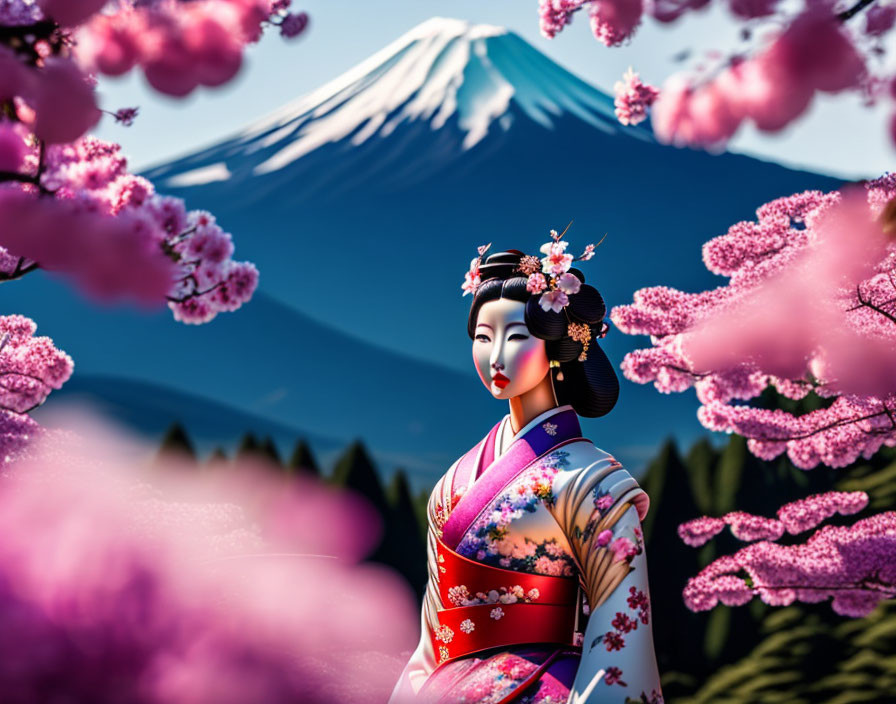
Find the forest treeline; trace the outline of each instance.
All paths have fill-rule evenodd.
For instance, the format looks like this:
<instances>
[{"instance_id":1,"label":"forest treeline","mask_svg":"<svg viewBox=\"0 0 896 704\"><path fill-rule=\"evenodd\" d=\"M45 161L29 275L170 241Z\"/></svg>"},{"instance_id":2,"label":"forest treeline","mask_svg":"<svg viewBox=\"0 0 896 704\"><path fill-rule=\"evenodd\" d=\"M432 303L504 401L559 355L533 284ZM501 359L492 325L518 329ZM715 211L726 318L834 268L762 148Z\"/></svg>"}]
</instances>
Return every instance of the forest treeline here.
<instances>
[{"instance_id":1,"label":"forest treeline","mask_svg":"<svg viewBox=\"0 0 896 704\"><path fill-rule=\"evenodd\" d=\"M896 604L886 601L865 619L850 619L834 614L828 603L770 607L757 600L743 607L718 606L709 612L693 613L684 606L681 593L688 579L718 555L731 553L744 546L726 531L700 549L689 548L677 537L677 525L698 515L719 515L736 509L771 517L782 503L826 490L867 491L870 505L859 515L829 519L828 523L843 524L896 507L896 450L885 448L870 460L861 460L844 469L799 470L785 457L767 463L748 453L744 439L733 435L721 449L702 439L683 454L672 440L665 443L640 479L652 502L644 523L656 650L667 704L896 704ZM323 471L306 441L298 440L290 457L281 457L273 440L245 434L234 456L261 459L277 472L315 476L332 485L348 488L365 495L383 517L383 539L371 559L399 570L421 596L426 581L425 524L428 490L413 495L405 471L395 470L386 484L361 440L350 443L327 473ZM228 459L220 449L204 461L199 460L185 431L174 424L163 439L160 451L188 454L199 464ZM792 542L803 542L807 535L791 537Z\"/></svg>"}]
</instances>

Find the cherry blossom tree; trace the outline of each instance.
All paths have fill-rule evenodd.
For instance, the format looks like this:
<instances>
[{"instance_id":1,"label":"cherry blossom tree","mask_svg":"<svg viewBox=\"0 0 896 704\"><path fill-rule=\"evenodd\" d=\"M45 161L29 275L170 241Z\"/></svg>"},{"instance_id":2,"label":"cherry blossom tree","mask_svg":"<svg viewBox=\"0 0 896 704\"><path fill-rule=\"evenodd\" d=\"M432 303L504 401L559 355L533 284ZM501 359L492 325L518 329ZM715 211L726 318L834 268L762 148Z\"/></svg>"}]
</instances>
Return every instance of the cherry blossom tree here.
<instances>
[{"instance_id":1,"label":"cherry blossom tree","mask_svg":"<svg viewBox=\"0 0 896 704\"><path fill-rule=\"evenodd\" d=\"M797 467L808 470L822 464L836 468L873 455L883 446L896 446L896 177L892 175L830 193L809 191L774 200L758 208L756 221L739 222L703 246L703 258L708 270L729 278L728 283L708 291L688 294L662 285L636 291L633 303L613 308L610 319L625 333L651 335L652 347L630 352L621 363L624 375L637 383L652 383L662 393L682 392L694 386L701 404L697 416L706 429L743 435L752 454L767 461L785 453ZM736 538L759 542L711 564L689 584L684 597L691 608L710 608L719 600L727 604L743 603L755 594L771 604L819 600L837 593L832 608L845 615L865 615L879 599L896 597L896 512L880 514L846 528L825 526L801 546L782 546L775 542L784 534L805 531L833 513L854 513L868 501L856 496L832 495L780 509L777 521L735 512L721 517L705 517L681 526L681 536L689 545L700 545L728 524ZM769 391L791 400L814 399L819 408L804 412L765 408L756 402Z\"/></svg>"},{"instance_id":2,"label":"cherry blossom tree","mask_svg":"<svg viewBox=\"0 0 896 704\"><path fill-rule=\"evenodd\" d=\"M131 173L118 145L87 135L106 112L123 125L133 124L138 109L101 110L95 89L98 75L118 75L140 68L153 88L172 97L185 96L200 86L217 87L234 78L241 65L245 46L257 41L266 27L278 27L282 36L297 37L309 23L306 14L288 12L290 0L3 0L0 4L0 282L11 282L40 269L63 277L96 301L130 300L147 309L167 304L177 321L193 324L209 322L220 312L235 311L252 297L259 275L253 263L233 261L234 243L209 211L187 210L182 200L157 193L151 181ZM0 462L38 430L26 414L72 374L72 360L44 337L34 337L36 323L16 315L0 318Z\"/></svg>"},{"instance_id":3,"label":"cherry blossom tree","mask_svg":"<svg viewBox=\"0 0 896 704\"><path fill-rule=\"evenodd\" d=\"M728 0L727 5L733 20L742 24L741 34L745 47L729 55L714 50L693 72L676 71L666 79L652 112L652 126L658 138L666 142L713 148L721 147L745 122L752 122L759 130L773 132L782 129L806 111L816 93L857 92L869 107L882 100L896 100L896 73L888 63L887 41L896 25L896 4L891 0L808 0L801 6L776 0ZM661 23L672 23L687 13L705 8L710 0L538 0L542 35L551 39L564 29L581 10L587 12L594 37L607 46L617 46L633 38L645 15ZM617 85L617 104L626 103L625 113L641 114L653 101L653 95L630 90L624 81ZM896 109L891 120L891 135L896 143Z\"/></svg>"},{"instance_id":4,"label":"cherry blossom tree","mask_svg":"<svg viewBox=\"0 0 896 704\"><path fill-rule=\"evenodd\" d=\"M868 496L863 492L840 492L832 491L787 504L779 509L777 520L740 512L731 512L720 518L700 517L679 526L679 535L687 544L696 547L704 544L727 524L735 537L744 541L757 541L733 554L717 558L687 583L683 594L686 605L694 611L709 610L719 602L731 606L743 605L758 595L767 604L783 606L798 601L813 603L831 599L831 607L838 614L853 617L866 617L882 600L896 598L896 511L884 512L858 521L850 526L822 526L803 544L783 545L776 542L784 533L797 534L813 528L835 513L846 515L856 513L867 506Z\"/></svg>"}]
</instances>

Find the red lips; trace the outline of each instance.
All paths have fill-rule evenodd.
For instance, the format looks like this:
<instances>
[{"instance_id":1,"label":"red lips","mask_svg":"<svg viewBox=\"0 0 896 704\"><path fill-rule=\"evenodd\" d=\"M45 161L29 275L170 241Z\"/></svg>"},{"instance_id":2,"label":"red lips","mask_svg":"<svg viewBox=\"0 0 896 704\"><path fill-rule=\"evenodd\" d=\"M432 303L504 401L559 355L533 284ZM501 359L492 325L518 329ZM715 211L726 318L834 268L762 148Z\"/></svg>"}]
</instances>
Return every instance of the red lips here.
<instances>
[{"instance_id":1,"label":"red lips","mask_svg":"<svg viewBox=\"0 0 896 704\"><path fill-rule=\"evenodd\" d=\"M510 379L499 372L497 372L492 378L493 383L499 388L502 389L506 387L510 383Z\"/></svg>"}]
</instances>

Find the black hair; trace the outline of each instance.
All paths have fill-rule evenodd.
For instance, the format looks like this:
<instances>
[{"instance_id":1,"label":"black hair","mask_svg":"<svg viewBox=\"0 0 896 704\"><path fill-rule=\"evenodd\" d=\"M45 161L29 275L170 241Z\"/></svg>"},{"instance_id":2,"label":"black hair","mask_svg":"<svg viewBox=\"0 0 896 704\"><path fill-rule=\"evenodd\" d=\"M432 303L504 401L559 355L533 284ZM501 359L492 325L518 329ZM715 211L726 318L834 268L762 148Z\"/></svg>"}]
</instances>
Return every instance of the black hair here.
<instances>
[{"instance_id":1,"label":"black hair","mask_svg":"<svg viewBox=\"0 0 896 704\"><path fill-rule=\"evenodd\" d=\"M594 339L603 329L606 306L600 293L592 286L586 284L584 274L574 267L568 270L582 282L579 292L569 296L569 304L559 313L544 310L539 304L540 294L534 294L527 290L527 277L518 268L524 253L517 249L491 254L480 266L481 283L475 293L468 318L468 335L474 340L479 310L485 302L504 298L525 303L525 322L531 334L545 341L548 359L560 361L560 367L551 367L552 379L558 403L571 405L579 416L598 417L606 414L615 406L619 392L618 378L610 361ZM569 336L567 332L569 322L589 325L592 331L585 362L577 361L584 345ZM558 371L562 371L562 381L557 379Z\"/></svg>"}]
</instances>

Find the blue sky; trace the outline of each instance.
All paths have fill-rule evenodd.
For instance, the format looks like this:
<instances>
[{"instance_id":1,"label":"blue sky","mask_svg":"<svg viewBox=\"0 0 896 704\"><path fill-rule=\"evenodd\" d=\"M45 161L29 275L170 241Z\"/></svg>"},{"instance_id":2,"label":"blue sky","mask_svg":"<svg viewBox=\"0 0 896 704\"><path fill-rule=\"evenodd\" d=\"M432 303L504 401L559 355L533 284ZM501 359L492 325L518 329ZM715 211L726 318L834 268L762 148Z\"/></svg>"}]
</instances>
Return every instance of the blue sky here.
<instances>
[{"instance_id":1,"label":"blue sky","mask_svg":"<svg viewBox=\"0 0 896 704\"><path fill-rule=\"evenodd\" d=\"M150 90L140 72L118 79L100 79L101 106L111 111L124 106L140 106L140 115L132 128L121 127L106 116L94 134L121 143L133 171L158 164L215 142L292 99L330 80L426 19L437 15L508 27L568 69L607 92L630 64L648 81L658 85L675 67L670 58L688 48L696 61L706 50L738 48L738 29L719 5L687 16L673 25L662 25L648 18L629 45L609 50L591 36L585 17L580 17L553 41L542 38L538 31L537 0L379 0L372 2L338 0L294 0L296 7L310 12L312 27L300 40L285 40L273 31L249 49L240 75L226 87L198 90L186 99L167 98ZM869 177L896 168L896 149L891 145L886 128L891 105L882 105L870 110L861 106L857 96L817 96L810 113L782 132L772 135L741 128L730 149L843 177Z\"/></svg>"}]
</instances>

